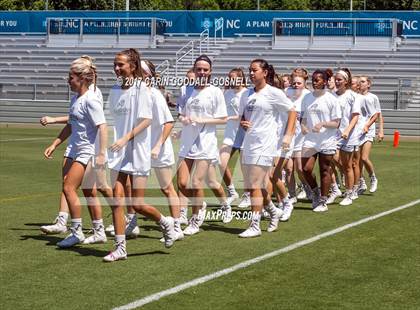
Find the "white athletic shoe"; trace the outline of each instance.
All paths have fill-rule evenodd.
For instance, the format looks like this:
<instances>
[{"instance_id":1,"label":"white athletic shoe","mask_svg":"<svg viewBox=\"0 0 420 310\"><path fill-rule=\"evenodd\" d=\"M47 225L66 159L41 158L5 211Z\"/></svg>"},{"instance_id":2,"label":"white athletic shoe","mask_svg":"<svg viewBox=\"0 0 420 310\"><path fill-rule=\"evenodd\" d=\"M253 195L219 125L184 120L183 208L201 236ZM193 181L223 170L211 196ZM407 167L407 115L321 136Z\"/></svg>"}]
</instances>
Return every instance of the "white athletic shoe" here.
<instances>
[{"instance_id":1,"label":"white athletic shoe","mask_svg":"<svg viewBox=\"0 0 420 310\"><path fill-rule=\"evenodd\" d=\"M307 197L306 193L304 189L303 189L298 193L297 198L299 200L303 200L307 199Z\"/></svg>"},{"instance_id":2,"label":"white athletic shoe","mask_svg":"<svg viewBox=\"0 0 420 310\"><path fill-rule=\"evenodd\" d=\"M239 198L239 195L234 188L232 191L231 189L227 188L228 196L226 200L227 204L231 205L235 200Z\"/></svg>"},{"instance_id":3,"label":"white athletic shoe","mask_svg":"<svg viewBox=\"0 0 420 310\"><path fill-rule=\"evenodd\" d=\"M289 196L289 198L288 198L291 203L293 204L297 203L297 196Z\"/></svg>"},{"instance_id":4,"label":"white athletic shoe","mask_svg":"<svg viewBox=\"0 0 420 310\"><path fill-rule=\"evenodd\" d=\"M189 221L189 223L187 227L183 230L183 234L188 236L189 235L193 235L199 232L199 229L197 215L195 215L193 214Z\"/></svg>"},{"instance_id":5,"label":"white athletic shoe","mask_svg":"<svg viewBox=\"0 0 420 310\"><path fill-rule=\"evenodd\" d=\"M252 219L249 227L243 232L238 235L241 238L248 238L257 237L261 235L261 231L259 223L259 219Z\"/></svg>"},{"instance_id":6,"label":"white athletic shoe","mask_svg":"<svg viewBox=\"0 0 420 310\"><path fill-rule=\"evenodd\" d=\"M85 239L82 243L85 244L91 244L106 243L107 241L107 239L104 228L105 227L101 226L97 229L93 229L93 235L90 236Z\"/></svg>"},{"instance_id":7,"label":"white athletic shoe","mask_svg":"<svg viewBox=\"0 0 420 310\"><path fill-rule=\"evenodd\" d=\"M174 219L171 217L164 217L163 221L161 221L160 226L162 230L165 241L164 243L166 248L171 248L176 239L176 235L174 229Z\"/></svg>"},{"instance_id":8,"label":"white athletic shoe","mask_svg":"<svg viewBox=\"0 0 420 310\"><path fill-rule=\"evenodd\" d=\"M250 193L248 192L244 192L241 198L241 200L239 204L238 203L238 208L247 208L251 206L251 202Z\"/></svg>"},{"instance_id":9,"label":"white athletic shoe","mask_svg":"<svg viewBox=\"0 0 420 310\"><path fill-rule=\"evenodd\" d=\"M352 204L351 193L352 192L346 192L344 198L339 204L342 206L347 206Z\"/></svg>"},{"instance_id":10,"label":"white athletic shoe","mask_svg":"<svg viewBox=\"0 0 420 310\"><path fill-rule=\"evenodd\" d=\"M230 205L225 205L221 207L222 213L222 222L226 224L231 222L233 218L232 215L232 209Z\"/></svg>"},{"instance_id":11,"label":"white athletic shoe","mask_svg":"<svg viewBox=\"0 0 420 310\"><path fill-rule=\"evenodd\" d=\"M201 209L199 210L198 217L198 221L197 223L200 228L204 222L206 215L206 211L207 203L204 201L203 201Z\"/></svg>"},{"instance_id":12,"label":"white athletic shoe","mask_svg":"<svg viewBox=\"0 0 420 310\"><path fill-rule=\"evenodd\" d=\"M324 212L328 211L328 207L326 203L320 203L317 207L313 209L313 211L318 213L323 212Z\"/></svg>"},{"instance_id":13,"label":"white athletic shoe","mask_svg":"<svg viewBox=\"0 0 420 310\"><path fill-rule=\"evenodd\" d=\"M354 200L358 199L359 197L358 198L357 188L355 189L353 189L350 196L351 199Z\"/></svg>"},{"instance_id":14,"label":"white athletic shoe","mask_svg":"<svg viewBox=\"0 0 420 310\"><path fill-rule=\"evenodd\" d=\"M119 260L126 260L127 258L127 254L125 244L125 240L124 242L116 243L115 250L110 252L107 256L103 257L103 261L106 262L113 262Z\"/></svg>"},{"instance_id":15,"label":"white athletic shoe","mask_svg":"<svg viewBox=\"0 0 420 310\"><path fill-rule=\"evenodd\" d=\"M280 221L285 222L289 220L293 211L294 208L292 203L285 202L287 203L283 204L283 213L281 217L280 216Z\"/></svg>"},{"instance_id":16,"label":"white athletic shoe","mask_svg":"<svg viewBox=\"0 0 420 310\"><path fill-rule=\"evenodd\" d=\"M378 184L378 180L375 176L371 176L370 190L368 190L372 193L376 192Z\"/></svg>"},{"instance_id":17,"label":"white athletic shoe","mask_svg":"<svg viewBox=\"0 0 420 310\"><path fill-rule=\"evenodd\" d=\"M359 196L363 194L367 190L367 186L364 178L362 176L359 180L359 184L358 188L357 193Z\"/></svg>"},{"instance_id":18,"label":"white athletic shoe","mask_svg":"<svg viewBox=\"0 0 420 310\"><path fill-rule=\"evenodd\" d=\"M48 234L58 234L67 232L67 221L64 217L59 215L59 216L56 217L52 225L44 225L40 227L40 230L45 233Z\"/></svg>"},{"instance_id":19,"label":"white athletic shoe","mask_svg":"<svg viewBox=\"0 0 420 310\"><path fill-rule=\"evenodd\" d=\"M188 207L184 208L181 208L180 211L180 218L179 218L181 226L182 225L188 225Z\"/></svg>"},{"instance_id":20,"label":"white athletic shoe","mask_svg":"<svg viewBox=\"0 0 420 310\"><path fill-rule=\"evenodd\" d=\"M276 210L272 209L270 211L266 210L270 213L270 221L267 230L267 232L274 232L276 229L277 231L279 221L282 215L283 215L283 211L282 210L275 207L274 207L275 209Z\"/></svg>"},{"instance_id":21,"label":"white athletic shoe","mask_svg":"<svg viewBox=\"0 0 420 310\"><path fill-rule=\"evenodd\" d=\"M46 234L59 234L67 232L67 226L59 222L54 223L56 224L50 225L45 225L40 227L40 230Z\"/></svg>"},{"instance_id":22,"label":"white athletic shoe","mask_svg":"<svg viewBox=\"0 0 420 310\"><path fill-rule=\"evenodd\" d=\"M339 197L341 197L342 193L340 189L338 187L334 189L333 189L330 194L326 202L327 205L330 204L334 203L335 199Z\"/></svg>"},{"instance_id":23,"label":"white athletic shoe","mask_svg":"<svg viewBox=\"0 0 420 310\"><path fill-rule=\"evenodd\" d=\"M268 212L263 208L263 209L260 214L262 220L263 219L270 219L270 213ZM279 208L280 210L280 207Z\"/></svg>"},{"instance_id":24,"label":"white athletic shoe","mask_svg":"<svg viewBox=\"0 0 420 310\"><path fill-rule=\"evenodd\" d=\"M85 239L81 226L76 227L78 228L70 228L71 233L64 239L56 244L58 245L57 246L61 248L68 248L80 243L82 243Z\"/></svg>"},{"instance_id":25,"label":"white athletic shoe","mask_svg":"<svg viewBox=\"0 0 420 310\"><path fill-rule=\"evenodd\" d=\"M140 233L139 227L138 227L137 223L137 219L136 214L130 221L127 216L127 222L125 232L126 237L131 238L137 238L137 237Z\"/></svg>"},{"instance_id":26,"label":"white athletic shoe","mask_svg":"<svg viewBox=\"0 0 420 310\"><path fill-rule=\"evenodd\" d=\"M106 234L110 235L111 236L115 236L115 229L113 224L109 224L111 225L108 225L105 229Z\"/></svg>"}]
</instances>

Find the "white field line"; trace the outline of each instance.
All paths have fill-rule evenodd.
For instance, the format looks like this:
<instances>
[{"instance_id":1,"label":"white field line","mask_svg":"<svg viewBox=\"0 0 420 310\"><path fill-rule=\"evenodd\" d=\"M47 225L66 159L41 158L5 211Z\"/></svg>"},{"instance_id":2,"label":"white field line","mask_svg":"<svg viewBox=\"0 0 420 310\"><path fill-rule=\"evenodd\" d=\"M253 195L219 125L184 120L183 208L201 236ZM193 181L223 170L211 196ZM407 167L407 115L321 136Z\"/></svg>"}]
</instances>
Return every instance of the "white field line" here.
<instances>
[{"instance_id":1,"label":"white field line","mask_svg":"<svg viewBox=\"0 0 420 310\"><path fill-rule=\"evenodd\" d=\"M233 266L187 282L145 297L125 305L112 309L115 310L123 310L134 309L173 294L220 277L255 264L268 259L293 250L330 236L337 234L351 228L402 210L416 205L420 203L420 199L418 199L409 203L375 215L367 217L358 221L353 222L307 239L297 242L285 247L240 263Z\"/></svg>"},{"instance_id":2,"label":"white field line","mask_svg":"<svg viewBox=\"0 0 420 310\"><path fill-rule=\"evenodd\" d=\"M0 140L0 143L9 142L27 141L36 141L40 140L38 141L45 140L50 140L54 139L50 137L48 138L49 137L45 137L43 138L26 138L12 139L8 139Z\"/></svg>"}]
</instances>

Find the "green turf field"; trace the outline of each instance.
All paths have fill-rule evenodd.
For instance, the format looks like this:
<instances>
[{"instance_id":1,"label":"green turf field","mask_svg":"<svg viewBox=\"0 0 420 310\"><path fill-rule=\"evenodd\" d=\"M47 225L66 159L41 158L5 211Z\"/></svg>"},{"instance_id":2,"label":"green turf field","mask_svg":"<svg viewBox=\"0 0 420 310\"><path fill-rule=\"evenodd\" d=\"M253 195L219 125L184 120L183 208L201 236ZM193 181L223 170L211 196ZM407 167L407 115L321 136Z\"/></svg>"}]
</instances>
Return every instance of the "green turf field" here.
<instances>
[{"instance_id":1,"label":"green turf field","mask_svg":"<svg viewBox=\"0 0 420 310\"><path fill-rule=\"evenodd\" d=\"M43 150L57 133L59 128L21 128L0 126L0 237L1 309L109 309L127 304L144 297L209 274L341 226L405 204L420 198L420 144L416 142L404 142L395 150L389 142L374 145L372 157L380 183L376 194L365 194L350 207L341 207L335 203L326 214L316 214L311 211L309 203L298 203L290 221L281 224L277 232L264 234L259 238L243 240L236 235L247 227L247 221L234 221L226 226L220 221L208 221L202 227L202 232L177 243L169 251L157 240L162 236L154 222L140 220L141 237L127 242L129 260L110 264L102 263L102 257L112 249L112 240L102 245L80 246L67 250L60 250L54 245L65 236L49 236L41 234L39 227L52 221L57 212L60 187L60 170L63 147L56 151L54 161L43 160ZM146 305L147 309L420 309L420 204L361 225L286 253ZM84 227L90 228L88 212L84 209ZM104 215L109 214L109 207L104 207ZM148 195L158 195L155 188ZM265 220L262 224L263 231L267 225ZM239 183L241 176L239 172L236 177ZM162 208L163 213L168 213L167 208ZM108 216L106 225L112 221Z\"/></svg>"}]
</instances>

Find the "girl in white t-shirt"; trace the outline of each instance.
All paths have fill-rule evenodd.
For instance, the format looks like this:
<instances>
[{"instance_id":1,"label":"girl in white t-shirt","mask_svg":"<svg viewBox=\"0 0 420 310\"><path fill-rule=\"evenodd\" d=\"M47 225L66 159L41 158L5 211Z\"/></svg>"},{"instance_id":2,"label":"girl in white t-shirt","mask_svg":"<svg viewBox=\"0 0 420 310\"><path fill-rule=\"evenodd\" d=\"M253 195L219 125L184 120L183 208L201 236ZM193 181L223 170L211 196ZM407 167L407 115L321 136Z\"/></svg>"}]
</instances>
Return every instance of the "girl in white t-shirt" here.
<instances>
[{"instance_id":1,"label":"girl in white t-shirt","mask_svg":"<svg viewBox=\"0 0 420 310\"><path fill-rule=\"evenodd\" d=\"M326 204L331 183L331 165L333 157L336 152L337 139L336 135L341 117L341 109L337 101L336 97L327 91L327 84L330 77L328 70L316 70L312 76L312 84L314 91L306 96L302 102L302 132L304 135L304 141L302 147L302 163L304 175L306 180L310 186L313 193L312 202L313 212L324 212L328 210L327 204ZM321 189L319 193L318 185L315 177L313 171L317 158L319 158L319 162Z\"/></svg>"},{"instance_id":2,"label":"girl in white t-shirt","mask_svg":"<svg viewBox=\"0 0 420 310\"><path fill-rule=\"evenodd\" d=\"M339 139L338 144L339 150L339 157L334 159L337 163L341 162L345 178L345 184L346 190L344 198L340 203L340 205L345 206L352 204L352 198L356 198L357 190L355 187L355 173L353 157L358 150L360 135L358 123L360 112L360 97L350 89L352 79L350 71L346 68L338 70L335 76L335 81L337 89L336 94L338 102L341 108L342 117L340 122L339 131Z\"/></svg>"},{"instance_id":3,"label":"girl in white t-shirt","mask_svg":"<svg viewBox=\"0 0 420 310\"><path fill-rule=\"evenodd\" d=\"M149 87L151 94L153 109L152 113L153 117L151 127L151 158L152 156L151 166L154 170L162 192L167 198L171 214L174 219L175 240L180 240L184 238L180 221L180 209L179 198L172 182L173 176L172 170L175 163L174 153L172 143L170 136L172 130L174 126L174 120L170 111L166 100L160 90L154 87L152 79L156 78L156 73L154 64L147 60L142 60L141 63L144 78L149 81ZM160 241L164 241L163 237Z\"/></svg>"},{"instance_id":4,"label":"girl in white t-shirt","mask_svg":"<svg viewBox=\"0 0 420 310\"><path fill-rule=\"evenodd\" d=\"M109 108L114 121L114 142L109 149L109 166L112 171L112 176L114 193L113 220L115 231L115 250L108 255L104 257L104 261L110 262L127 258L125 235L126 223L124 218L125 190L127 179L130 179L132 197L131 204L135 211L159 223L164 235L166 247L172 247L175 238L173 218L163 216L158 210L144 201L147 180L151 167L151 138L150 127L152 120L152 102L150 91L142 80L140 57L136 49L128 49L116 54L114 61L114 71L120 83L111 89L109 97Z\"/></svg>"},{"instance_id":5,"label":"girl in white t-shirt","mask_svg":"<svg viewBox=\"0 0 420 310\"><path fill-rule=\"evenodd\" d=\"M233 181L232 173L228 165L229 160L237 151L239 152L242 146L243 139L245 134L243 129L240 125L239 106L242 96L244 96L247 90L245 86L246 86L245 74L241 68L234 68L229 73L228 77L229 85L224 94L228 116L228 120L225 129L223 143L220 149L220 172L227 187L229 196L228 200L229 204L239 197L238 193L236 191Z\"/></svg>"},{"instance_id":6,"label":"girl in white t-shirt","mask_svg":"<svg viewBox=\"0 0 420 310\"><path fill-rule=\"evenodd\" d=\"M77 192L78 188L82 185L83 179L87 168L95 158L95 167L103 169L106 162L106 151L107 129L101 99L93 90L89 90L90 84L95 84L96 76L96 69L90 58L82 57L77 59L71 64L68 82L72 91L78 94L72 98L68 122L61 135L50 147L45 150L44 154L47 158L51 158L52 153L71 131L70 142L70 147L65 154L66 160L64 167L68 169L63 178L63 193L69 209L72 220L71 229L71 234L57 244L60 248L67 248L85 241L85 237L82 230L81 209L81 204ZM94 225L95 230L100 225L104 234L101 207L97 199L92 185L90 188L83 188L83 192L88 200L88 204L92 206ZM95 140L99 135L99 144L95 150ZM106 241L105 235L102 241Z\"/></svg>"},{"instance_id":7,"label":"girl in white t-shirt","mask_svg":"<svg viewBox=\"0 0 420 310\"><path fill-rule=\"evenodd\" d=\"M362 132L360 144L360 171L359 194L362 194L367 188L363 175L363 167L365 167L370 177L370 192L372 193L376 191L378 182L374 171L374 167L369 157L375 136L376 132L376 120L381 118L381 111L379 99L376 95L370 92L370 89L372 84L371 79L367 76L360 76L359 81L359 87L360 93L363 97L363 104L361 109L361 113L364 118L364 122L361 124Z\"/></svg>"},{"instance_id":8,"label":"girl in white t-shirt","mask_svg":"<svg viewBox=\"0 0 420 310\"><path fill-rule=\"evenodd\" d=\"M295 178L294 175L294 171L296 171L301 182L303 189L307 188L307 185L303 175L301 158L301 154L304 137L301 130L300 122L302 101L306 95L310 93L306 86L307 74L306 70L301 73L301 71L305 69L301 69L298 71L292 73L292 87L289 87L286 91L287 97L293 101L297 116L295 133L293 151L291 155L291 160L287 161L285 166L286 178L286 183L288 187L290 203L283 205L283 209L284 213L280 220L283 221L287 221L290 217L293 210L293 203L297 203ZM302 193L305 193L304 189Z\"/></svg>"},{"instance_id":9,"label":"girl in white t-shirt","mask_svg":"<svg viewBox=\"0 0 420 310\"><path fill-rule=\"evenodd\" d=\"M179 103L179 119L183 125L180 140L179 159L177 175L178 188L184 196L190 199L192 203L192 215L188 225L184 230L184 235L192 235L199 232L199 227L204 220L205 212L201 213L199 218L199 211L203 207L204 189L204 185L208 176L210 165L218 163L219 157L217 142L216 129L216 124L225 124L227 120L227 112L222 91L218 88L209 84L212 66L211 61L207 56L201 55L195 60L194 67L196 79L196 86L192 89L188 97L185 95L185 102ZM192 188L189 187L190 176ZM230 209L229 205L224 206Z\"/></svg>"},{"instance_id":10,"label":"girl in white t-shirt","mask_svg":"<svg viewBox=\"0 0 420 310\"><path fill-rule=\"evenodd\" d=\"M242 115L241 125L246 131L243 146L242 162L244 169L244 177L245 187L251 191L251 207L253 214L249 228L238 236L245 238L254 237L261 235L260 222L261 212L263 208L270 214L270 223L267 231L271 232L277 229L278 224L282 211L274 206L271 200L271 193L269 193L267 181L268 174L273 165L274 158L278 156L278 143L282 143L282 149L286 151L290 148L293 136L294 125L296 117L292 102L286 97L283 91L272 86L275 74L274 68L262 59L254 59L249 66L250 78L255 87L248 90L248 94L241 102L239 115ZM283 137L278 136L278 121L280 112L288 115ZM276 169L273 181L279 180L278 169Z\"/></svg>"},{"instance_id":11,"label":"girl in white t-shirt","mask_svg":"<svg viewBox=\"0 0 420 310\"><path fill-rule=\"evenodd\" d=\"M96 196L97 189L112 204L112 190L107 183L106 176L106 170L104 168L93 167L92 161L87 165L82 185L82 191L87 199L89 211L92 219L93 229L93 235L86 238L83 242L84 244L99 243L103 243L107 241L102 218L102 208L99 200ZM40 228L45 234L57 234L67 232L67 222L69 213L69 209L65 198L64 191L61 195L59 212L53 225L45 225ZM68 124L63 129L57 139L50 147L57 146L57 142L61 143L70 136L71 127L69 123L69 115L56 117L45 116L40 119L40 123L44 126L51 124ZM74 157L75 147L70 139L64 154L62 173L64 179L70 167ZM97 96L102 105L103 101L101 90L96 85L96 68L93 63L93 59L88 56L80 57L90 62L91 66L95 71L95 78L93 83L89 86L88 91L92 92ZM95 144L96 153L99 151L99 139L96 139Z\"/></svg>"}]
</instances>

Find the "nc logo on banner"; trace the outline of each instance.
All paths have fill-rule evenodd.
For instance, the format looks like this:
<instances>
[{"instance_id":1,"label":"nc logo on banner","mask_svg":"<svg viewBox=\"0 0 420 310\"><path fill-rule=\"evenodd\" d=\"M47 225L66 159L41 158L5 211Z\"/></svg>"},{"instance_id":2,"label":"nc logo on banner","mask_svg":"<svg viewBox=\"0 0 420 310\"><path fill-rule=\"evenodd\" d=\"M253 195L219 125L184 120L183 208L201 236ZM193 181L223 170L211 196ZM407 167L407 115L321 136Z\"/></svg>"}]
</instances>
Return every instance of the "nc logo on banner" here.
<instances>
[{"instance_id":1,"label":"nc logo on banner","mask_svg":"<svg viewBox=\"0 0 420 310\"><path fill-rule=\"evenodd\" d=\"M213 22L208 18L206 18L201 22L201 26L205 28L206 29L208 29L212 27L213 26Z\"/></svg>"}]
</instances>

